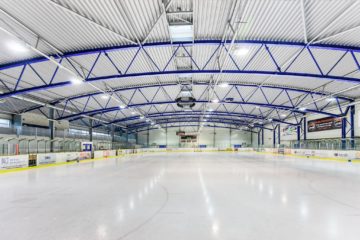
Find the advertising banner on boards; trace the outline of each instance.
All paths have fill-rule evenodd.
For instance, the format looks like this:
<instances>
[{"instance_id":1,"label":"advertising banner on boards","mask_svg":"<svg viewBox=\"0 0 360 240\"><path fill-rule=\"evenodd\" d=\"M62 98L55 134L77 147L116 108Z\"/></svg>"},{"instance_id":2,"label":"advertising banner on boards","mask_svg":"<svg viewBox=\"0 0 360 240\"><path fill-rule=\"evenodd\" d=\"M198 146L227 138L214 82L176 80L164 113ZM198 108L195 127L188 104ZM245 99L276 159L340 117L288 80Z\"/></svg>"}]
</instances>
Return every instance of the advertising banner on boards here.
<instances>
[{"instance_id":1,"label":"advertising banner on boards","mask_svg":"<svg viewBox=\"0 0 360 240\"><path fill-rule=\"evenodd\" d=\"M1 156L0 159L0 169L21 168L24 167L28 167L28 162L29 160L28 155L15 155L13 156Z\"/></svg>"},{"instance_id":2,"label":"advertising banner on boards","mask_svg":"<svg viewBox=\"0 0 360 240\"><path fill-rule=\"evenodd\" d=\"M45 154L37 154L37 164L40 165L56 163L57 157L56 153L47 153Z\"/></svg>"},{"instance_id":3,"label":"advertising banner on boards","mask_svg":"<svg viewBox=\"0 0 360 240\"><path fill-rule=\"evenodd\" d=\"M313 132L330 130L337 129L341 129L342 125L342 118L340 117L325 117L327 118L323 118L315 120L308 121L308 132Z\"/></svg>"}]
</instances>

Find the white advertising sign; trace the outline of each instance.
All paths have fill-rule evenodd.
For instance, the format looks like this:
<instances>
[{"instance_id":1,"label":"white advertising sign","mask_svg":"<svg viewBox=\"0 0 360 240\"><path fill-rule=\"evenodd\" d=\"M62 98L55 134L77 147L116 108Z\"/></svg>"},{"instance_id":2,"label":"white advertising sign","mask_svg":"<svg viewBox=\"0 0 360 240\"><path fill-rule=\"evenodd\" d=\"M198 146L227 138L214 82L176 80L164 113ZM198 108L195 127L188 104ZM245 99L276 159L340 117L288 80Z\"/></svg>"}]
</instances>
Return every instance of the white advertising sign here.
<instances>
[{"instance_id":1,"label":"white advertising sign","mask_svg":"<svg viewBox=\"0 0 360 240\"><path fill-rule=\"evenodd\" d=\"M13 156L1 156L0 159L0 169L6 169L17 168L28 167L28 155L17 155Z\"/></svg>"},{"instance_id":2,"label":"white advertising sign","mask_svg":"<svg viewBox=\"0 0 360 240\"><path fill-rule=\"evenodd\" d=\"M48 164L56 163L57 157L56 159L56 154L54 153L49 153L45 154L37 154L37 165L41 165Z\"/></svg>"}]
</instances>

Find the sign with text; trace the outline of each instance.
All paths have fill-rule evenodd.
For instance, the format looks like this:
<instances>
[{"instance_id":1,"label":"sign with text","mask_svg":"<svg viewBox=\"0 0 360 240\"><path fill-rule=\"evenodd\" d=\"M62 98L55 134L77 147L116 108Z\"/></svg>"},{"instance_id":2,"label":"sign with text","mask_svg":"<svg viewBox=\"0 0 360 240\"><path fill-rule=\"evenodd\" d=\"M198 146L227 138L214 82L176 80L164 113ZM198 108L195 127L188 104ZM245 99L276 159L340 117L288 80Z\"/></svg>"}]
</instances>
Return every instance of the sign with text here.
<instances>
[{"instance_id":1,"label":"sign with text","mask_svg":"<svg viewBox=\"0 0 360 240\"><path fill-rule=\"evenodd\" d=\"M81 151L86 152L91 152L93 147L93 143L91 142L81 142Z\"/></svg>"},{"instance_id":2,"label":"sign with text","mask_svg":"<svg viewBox=\"0 0 360 240\"><path fill-rule=\"evenodd\" d=\"M14 156L0 156L0 169L21 168L26 167L28 167L28 155L16 155Z\"/></svg>"},{"instance_id":3,"label":"sign with text","mask_svg":"<svg viewBox=\"0 0 360 240\"><path fill-rule=\"evenodd\" d=\"M315 120L308 121L308 132L313 132L329 130L337 129L341 129L342 125L342 118L340 117L335 118L333 117L325 117L327 118L323 118Z\"/></svg>"}]
</instances>

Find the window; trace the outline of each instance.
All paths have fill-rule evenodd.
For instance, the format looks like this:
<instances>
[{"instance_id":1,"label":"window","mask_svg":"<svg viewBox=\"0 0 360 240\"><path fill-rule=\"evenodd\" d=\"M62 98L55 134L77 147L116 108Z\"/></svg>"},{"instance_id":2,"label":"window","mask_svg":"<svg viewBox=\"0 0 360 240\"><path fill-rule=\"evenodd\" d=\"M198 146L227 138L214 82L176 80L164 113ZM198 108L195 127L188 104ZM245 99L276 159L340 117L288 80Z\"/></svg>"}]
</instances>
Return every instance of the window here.
<instances>
[{"instance_id":1,"label":"window","mask_svg":"<svg viewBox=\"0 0 360 240\"><path fill-rule=\"evenodd\" d=\"M10 120L4 119L0 119L0 127L5 128L10 128L11 123Z\"/></svg>"},{"instance_id":2,"label":"window","mask_svg":"<svg viewBox=\"0 0 360 240\"><path fill-rule=\"evenodd\" d=\"M84 130L76 129L69 129L69 133L73 134L84 135L88 135L88 131Z\"/></svg>"}]
</instances>

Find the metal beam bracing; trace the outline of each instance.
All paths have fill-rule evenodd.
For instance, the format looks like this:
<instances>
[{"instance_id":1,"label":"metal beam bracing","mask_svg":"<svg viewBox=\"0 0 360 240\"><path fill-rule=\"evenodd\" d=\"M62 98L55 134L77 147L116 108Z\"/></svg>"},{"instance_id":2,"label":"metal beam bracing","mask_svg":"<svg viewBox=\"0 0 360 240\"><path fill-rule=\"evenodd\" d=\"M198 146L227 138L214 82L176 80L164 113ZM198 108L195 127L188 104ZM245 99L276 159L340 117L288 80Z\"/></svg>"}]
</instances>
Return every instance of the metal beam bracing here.
<instances>
[{"instance_id":1,"label":"metal beam bracing","mask_svg":"<svg viewBox=\"0 0 360 240\"><path fill-rule=\"evenodd\" d=\"M241 130L237 128L225 126L222 126L214 124L215 125L209 126L206 127L213 127L217 128L230 129L235 130L249 132L254 133L256 133L250 130ZM147 127L143 129L136 129L133 131L142 132L147 131L159 129L156 127L151 127L153 128ZM197 124L191 124L182 126L180 126L184 128L187 127L198 127L201 125ZM179 128L179 125L168 125L167 128ZM135 132L131 132L129 133L133 133Z\"/></svg>"},{"instance_id":2,"label":"metal beam bracing","mask_svg":"<svg viewBox=\"0 0 360 240\"><path fill-rule=\"evenodd\" d=\"M289 92L301 93L306 94L310 94L307 96L320 96L318 97L326 96L331 93L326 93L309 90L282 86L268 85L261 86L261 87L254 84L238 83L232 83L228 86L237 88L242 87L251 87L265 92L264 94L266 98L266 90L273 90L271 89L280 90L285 90L280 94L286 94L290 96ZM113 93L117 92L120 93L126 91L145 89L157 87L157 88L170 87L178 86L178 83L163 83L162 85L156 84L147 85L130 87L124 87L115 89L111 89ZM60 103L64 101L68 101L77 100L82 98L95 97L103 94L103 92L91 92L93 93L88 93L60 99L51 102L51 104L56 104ZM337 99L344 101L352 102L354 100L348 97L338 96ZM206 86L209 84L203 83L198 83L194 82L193 85L196 86ZM30 108L25 111L24 112L33 110L43 106L36 107Z\"/></svg>"},{"instance_id":3,"label":"metal beam bracing","mask_svg":"<svg viewBox=\"0 0 360 240\"><path fill-rule=\"evenodd\" d=\"M129 124L127 128L131 129L135 128L133 127L154 125L158 124L158 125L170 123L180 123L197 122L201 122L205 124L214 123L221 123L226 125L230 125L243 126L248 127L248 122L244 121L240 121L236 119L226 118L211 118L204 120L206 119L200 119L200 115L195 117L188 117L186 118L182 117L164 118L160 118L156 119L156 124L155 123L145 122L138 122L133 124ZM254 127L259 128L267 128L263 125L256 124Z\"/></svg>"},{"instance_id":4,"label":"metal beam bracing","mask_svg":"<svg viewBox=\"0 0 360 240\"><path fill-rule=\"evenodd\" d=\"M247 124L245 123L239 123L235 121L223 121L215 119L211 119L207 121L200 121L197 119L191 120L193 119L186 119L182 118L176 119L170 119L167 118L163 119L159 119L156 123L160 125L162 124L181 123L185 123L180 127L185 127L188 125L185 125L187 123L204 123L205 127L212 126L213 126L213 123L228 125L237 126L239 130L248 130L246 129L239 129L240 126L247 126ZM140 123L129 125L128 128L129 131L135 130L140 128L144 128L150 126L156 126L155 125L151 125L151 123L144 122L146 123ZM264 126L257 125L255 128L272 130L272 128L268 128Z\"/></svg>"},{"instance_id":5,"label":"metal beam bracing","mask_svg":"<svg viewBox=\"0 0 360 240\"><path fill-rule=\"evenodd\" d=\"M259 119L276 118L280 121L281 117L278 110L283 109L280 105L288 102L286 110L297 112L300 105L307 98L311 100L315 97L318 99L326 95L325 93L317 92L301 89L295 89L287 87L273 86L264 86L260 87L253 84L230 84L219 100L226 110L229 103L227 98L230 97L238 103L238 100L249 103L250 98L246 102L241 92L242 88L256 89L264 99L266 105L260 105L273 110L265 114L261 110L261 116L258 117ZM105 100L101 99L103 92L93 92L81 95L54 101L50 104L58 106L61 110L57 111L57 120L75 117L67 112L76 112L83 117L87 114L91 117L101 112L100 119L102 119L104 113L111 112L116 112L115 119L107 119L108 124L114 123L119 114L126 118L120 109L116 107L110 108L106 106L114 106L110 103L110 99L106 100L106 104L100 104ZM128 104L128 107L136 107L144 115L148 116L149 112L141 111L141 106L160 104L153 101L158 94L160 89L165 91L178 86L174 82L161 85L153 85L133 87L129 87L118 89L114 89L111 94L125 100L125 104ZM337 97L336 105L339 109L340 114L342 112L340 103L348 103L354 100L344 97ZM330 102L325 102L324 107L319 108L316 104L313 111L327 115L329 114L325 111L326 106L331 106ZM146 105L136 104L132 104L132 99L139 97L146 100ZM31 111L45 107L42 105L38 105L27 109L21 112ZM156 93L146 96L142 93L149 90ZM196 85L207 87L206 83L193 83ZM96 103L96 108L100 107L100 109L95 109L88 102ZM175 111L175 107L168 101L168 106ZM243 108L240 104L236 107L240 110ZM129 96L126 100L121 94ZM167 99L173 100L169 95ZM232 112L227 110L229 115ZM278 101L282 98L282 102ZM305 110L310 112L313 110ZM275 101L278 104L274 105ZM296 102L294 99L298 99ZM205 100L205 98L200 100Z\"/></svg>"},{"instance_id":6,"label":"metal beam bracing","mask_svg":"<svg viewBox=\"0 0 360 240\"><path fill-rule=\"evenodd\" d=\"M277 109L280 110L290 111L294 113L303 114L305 113L305 111L300 110L295 107L284 105L270 104L266 103L252 102L232 101L234 102L224 102L227 104L246 105L255 106L261 108ZM69 119L82 116L84 115L93 116L97 114L101 114L111 112L124 111L118 107L106 107L87 111L81 113L71 114L56 118L58 120ZM131 104L128 105L128 108L137 108L145 106L159 105L166 104L164 105L171 104L176 104L176 101L162 101L160 102L150 102ZM336 114L328 112L315 110L311 109L307 109L306 112L315 113L330 116L336 117L340 117L342 114ZM194 102L199 104L208 102L205 100L198 100ZM263 114L262 119L267 119ZM218 102L221 104L223 102Z\"/></svg>"},{"instance_id":7,"label":"metal beam bracing","mask_svg":"<svg viewBox=\"0 0 360 240\"><path fill-rule=\"evenodd\" d=\"M356 77L353 73L358 71L360 66L358 60L360 48L331 45L314 44L310 46L300 43L287 42L257 41L239 41L234 44L246 44L261 50L252 52L248 60L245 64L240 61L230 53L230 61L221 71L222 74L235 74L277 76L311 78L360 83L360 78ZM172 54L162 56L162 62L168 58L167 63L163 67L160 63L160 60L155 58L148 49L151 48L169 48L178 47L190 54L186 49L189 46L193 46L204 47L204 51L211 45L215 45L214 53L223 49L215 46L227 46L231 41L205 40L201 41L174 43L165 42L161 43L149 43L145 44L140 48L136 45L126 45L108 48L94 49L77 52L66 53L61 56L53 55L51 59L62 63L66 62L70 63L69 58L85 58L84 60L92 62L90 70L82 74L80 68L72 63L72 67L88 82L115 80L119 80L129 78L151 76L160 76L194 74L219 74L220 70L215 67L211 67L210 63L214 61L217 54L212 54L206 59L198 60L196 56L189 55L193 64L193 68L189 70L175 70L170 66L174 59L174 55ZM68 86L72 84L68 79L60 79L54 80L62 69L56 68L50 76L45 76L37 70L35 74L39 77L39 85L28 85L28 80L24 78L26 72L36 69L35 65L50 61L44 57L32 59L3 65L0 66L0 72L14 68L20 68L19 74L13 82L6 81L6 91L0 94L0 99L22 94L29 93L61 87ZM281 69L281 60L274 48L284 47L284 51L290 48L298 48L299 54L288 64ZM340 56L332 65L329 69L325 69L322 63L325 59L319 57L315 51L333 51L340 52ZM133 57L120 64L126 66L120 69L119 65L114 59L113 52L118 52L120 51L136 52ZM141 71L142 67L133 67L141 62L140 58L146 55L150 59L154 67L152 71ZM103 62L107 61L108 68L113 67L114 74L105 75L103 74L93 74L99 69L103 68L99 59ZM349 64L349 60L354 67L352 72L340 74L335 71L339 66L345 63ZM294 69L295 64L304 62L304 57L308 58L307 63L312 70L307 71L299 69ZM253 64L253 62L260 58L271 63L260 67Z\"/></svg>"},{"instance_id":8,"label":"metal beam bracing","mask_svg":"<svg viewBox=\"0 0 360 240\"><path fill-rule=\"evenodd\" d=\"M202 111L197 111L187 112L179 111L177 112L166 112L149 114L148 117L155 120L156 118L161 117L170 117L168 118L177 117L184 117L201 116ZM226 117L230 117L245 118L263 120L262 116L258 115L251 114L235 113L222 112L218 111L212 111L214 112L209 112L209 118L213 118L217 117L219 118ZM115 123L133 121L141 121L142 119L138 116L130 116L132 117L121 118L113 120L110 124ZM283 124L294 125L298 125L296 124L279 119L272 119L272 122L283 123ZM95 125L94 128L102 126L100 123L99 125ZM76 118L76 120L77 120L81 118Z\"/></svg>"}]
</instances>

